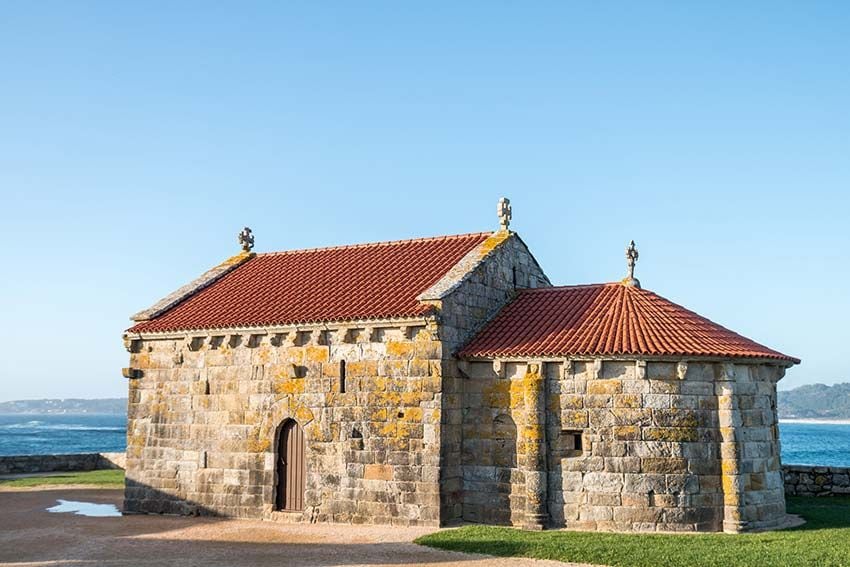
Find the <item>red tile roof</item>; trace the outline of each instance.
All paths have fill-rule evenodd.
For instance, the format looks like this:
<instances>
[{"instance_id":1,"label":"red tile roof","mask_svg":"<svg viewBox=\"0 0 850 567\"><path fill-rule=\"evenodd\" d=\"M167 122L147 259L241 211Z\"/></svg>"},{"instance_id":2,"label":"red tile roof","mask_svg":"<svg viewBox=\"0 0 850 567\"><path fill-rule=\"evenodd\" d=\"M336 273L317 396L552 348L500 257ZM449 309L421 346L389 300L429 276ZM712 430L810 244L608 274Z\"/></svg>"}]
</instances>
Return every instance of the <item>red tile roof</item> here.
<instances>
[{"instance_id":1,"label":"red tile roof","mask_svg":"<svg viewBox=\"0 0 850 567\"><path fill-rule=\"evenodd\" d=\"M433 285L469 252L489 237L492 233L471 234L315 249L259 254L153 319L135 324L128 332L161 332L198 329L214 329L338 321L414 317L425 314L430 308L416 299L418 295Z\"/></svg>"},{"instance_id":2,"label":"red tile roof","mask_svg":"<svg viewBox=\"0 0 850 567\"><path fill-rule=\"evenodd\" d=\"M524 290L491 321L458 355L469 358L573 356L663 356L732 357L773 359L796 364L799 360L768 348L735 333L650 291L617 283Z\"/></svg>"}]
</instances>

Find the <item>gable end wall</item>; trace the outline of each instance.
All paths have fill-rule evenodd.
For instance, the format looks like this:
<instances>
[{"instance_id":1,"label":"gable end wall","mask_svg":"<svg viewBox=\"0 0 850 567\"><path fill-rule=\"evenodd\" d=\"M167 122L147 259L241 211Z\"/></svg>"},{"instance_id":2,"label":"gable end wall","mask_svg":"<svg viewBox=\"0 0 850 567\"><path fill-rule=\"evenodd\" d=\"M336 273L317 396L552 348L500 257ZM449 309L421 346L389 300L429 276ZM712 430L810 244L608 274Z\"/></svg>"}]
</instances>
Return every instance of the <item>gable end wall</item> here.
<instances>
[{"instance_id":1,"label":"gable end wall","mask_svg":"<svg viewBox=\"0 0 850 567\"><path fill-rule=\"evenodd\" d=\"M463 462L479 457L468 453L470 447L464 445L463 424L463 398L465 381L454 355L467 342L508 303L514 298L517 289L532 287L550 287L549 280L522 240L513 233L497 233L481 246L489 252L449 290L448 294L433 303L439 308L440 336L443 348L442 383L441 465L440 474L441 500L441 522L445 524L464 519L464 482ZM516 288L514 284L514 270L516 274Z\"/></svg>"}]
</instances>

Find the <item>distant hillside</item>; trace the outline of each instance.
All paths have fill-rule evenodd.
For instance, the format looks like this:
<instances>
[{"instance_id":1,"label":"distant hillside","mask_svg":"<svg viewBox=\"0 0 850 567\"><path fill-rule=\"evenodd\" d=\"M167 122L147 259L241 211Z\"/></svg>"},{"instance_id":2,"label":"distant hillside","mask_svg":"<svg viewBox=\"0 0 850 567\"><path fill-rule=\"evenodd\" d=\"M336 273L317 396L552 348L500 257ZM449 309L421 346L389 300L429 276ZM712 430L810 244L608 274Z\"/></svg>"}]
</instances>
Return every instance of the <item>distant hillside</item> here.
<instances>
[{"instance_id":1,"label":"distant hillside","mask_svg":"<svg viewBox=\"0 0 850 567\"><path fill-rule=\"evenodd\" d=\"M24 400L4 402L0 402L0 414L17 414L21 413L34 414L125 414L127 409L127 398L107 398L105 399L56 399Z\"/></svg>"},{"instance_id":2,"label":"distant hillside","mask_svg":"<svg viewBox=\"0 0 850 567\"><path fill-rule=\"evenodd\" d=\"M850 419L850 383L842 383L831 386L820 384L806 385L778 393L778 412L780 418L829 419ZM126 414L127 398L106 398L104 399L49 399L0 402L0 414L30 413L35 414L45 413L56 414Z\"/></svg>"},{"instance_id":3,"label":"distant hillside","mask_svg":"<svg viewBox=\"0 0 850 567\"><path fill-rule=\"evenodd\" d=\"M804 385L788 391L779 391L778 396L778 412L780 418L833 419L850 419L850 383L842 383L831 386L822 384Z\"/></svg>"}]
</instances>

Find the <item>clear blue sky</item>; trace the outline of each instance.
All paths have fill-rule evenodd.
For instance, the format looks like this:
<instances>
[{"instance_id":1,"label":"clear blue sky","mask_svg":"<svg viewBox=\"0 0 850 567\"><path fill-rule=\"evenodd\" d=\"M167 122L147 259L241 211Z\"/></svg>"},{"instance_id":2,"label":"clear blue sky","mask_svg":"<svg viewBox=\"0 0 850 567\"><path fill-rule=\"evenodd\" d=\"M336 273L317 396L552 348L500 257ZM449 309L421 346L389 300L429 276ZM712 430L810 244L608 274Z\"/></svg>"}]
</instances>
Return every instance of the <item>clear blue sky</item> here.
<instances>
[{"instance_id":1,"label":"clear blue sky","mask_svg":"<svg viewBox=\"0 0 850 567\"><path fill-rule=\"evenodd\" d=\"M100 397L125 395L126 383L119 370L128 363L120 338L129 316L238 250L235 235L245 223L253 228L261 251L496 229L495 202L503 194L514 202L514 224L554 282L565 284L619 280L625 273L624 247L634 237L640 248L637 276L654 291L772 347L805 359L780 385L848 380L850 149L850 6L840 2L685 3L317 2L279 3L67 2L5 2L0 8L0 219L4 244L0 292L0 400L36 397Z\"/></svg>"}]
</instances>

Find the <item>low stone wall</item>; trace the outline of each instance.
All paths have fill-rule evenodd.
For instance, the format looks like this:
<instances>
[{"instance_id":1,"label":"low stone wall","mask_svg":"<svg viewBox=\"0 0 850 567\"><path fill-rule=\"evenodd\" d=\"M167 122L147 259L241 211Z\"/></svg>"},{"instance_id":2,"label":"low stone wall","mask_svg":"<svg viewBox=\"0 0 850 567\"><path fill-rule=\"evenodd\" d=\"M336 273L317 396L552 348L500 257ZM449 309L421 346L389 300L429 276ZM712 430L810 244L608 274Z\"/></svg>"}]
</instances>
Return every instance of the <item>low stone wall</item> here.
<instances>
[{"instance_id":1,"label":"low stone wall","mask_svg":"<svg viewBox=\"0 0 850 567\"><path fill-rule=\"evenodd\" d=\"M783 469L785 492L788 495L813 496L825 496L850 494L850 468L796 465L785 465Z\"/></svg>"},{"instance_id":2,"label":"low stone wall","mask_svg":"<svg viewBox=\"0 0 850 567\"><path fill-rule=\"evenodd\" d=\"M125 453L97 453L50 455L32 455L0 456L0 475L54 472L84 471L104 469L123 469L125 464Z\"/></svg>"}]
</instances>

